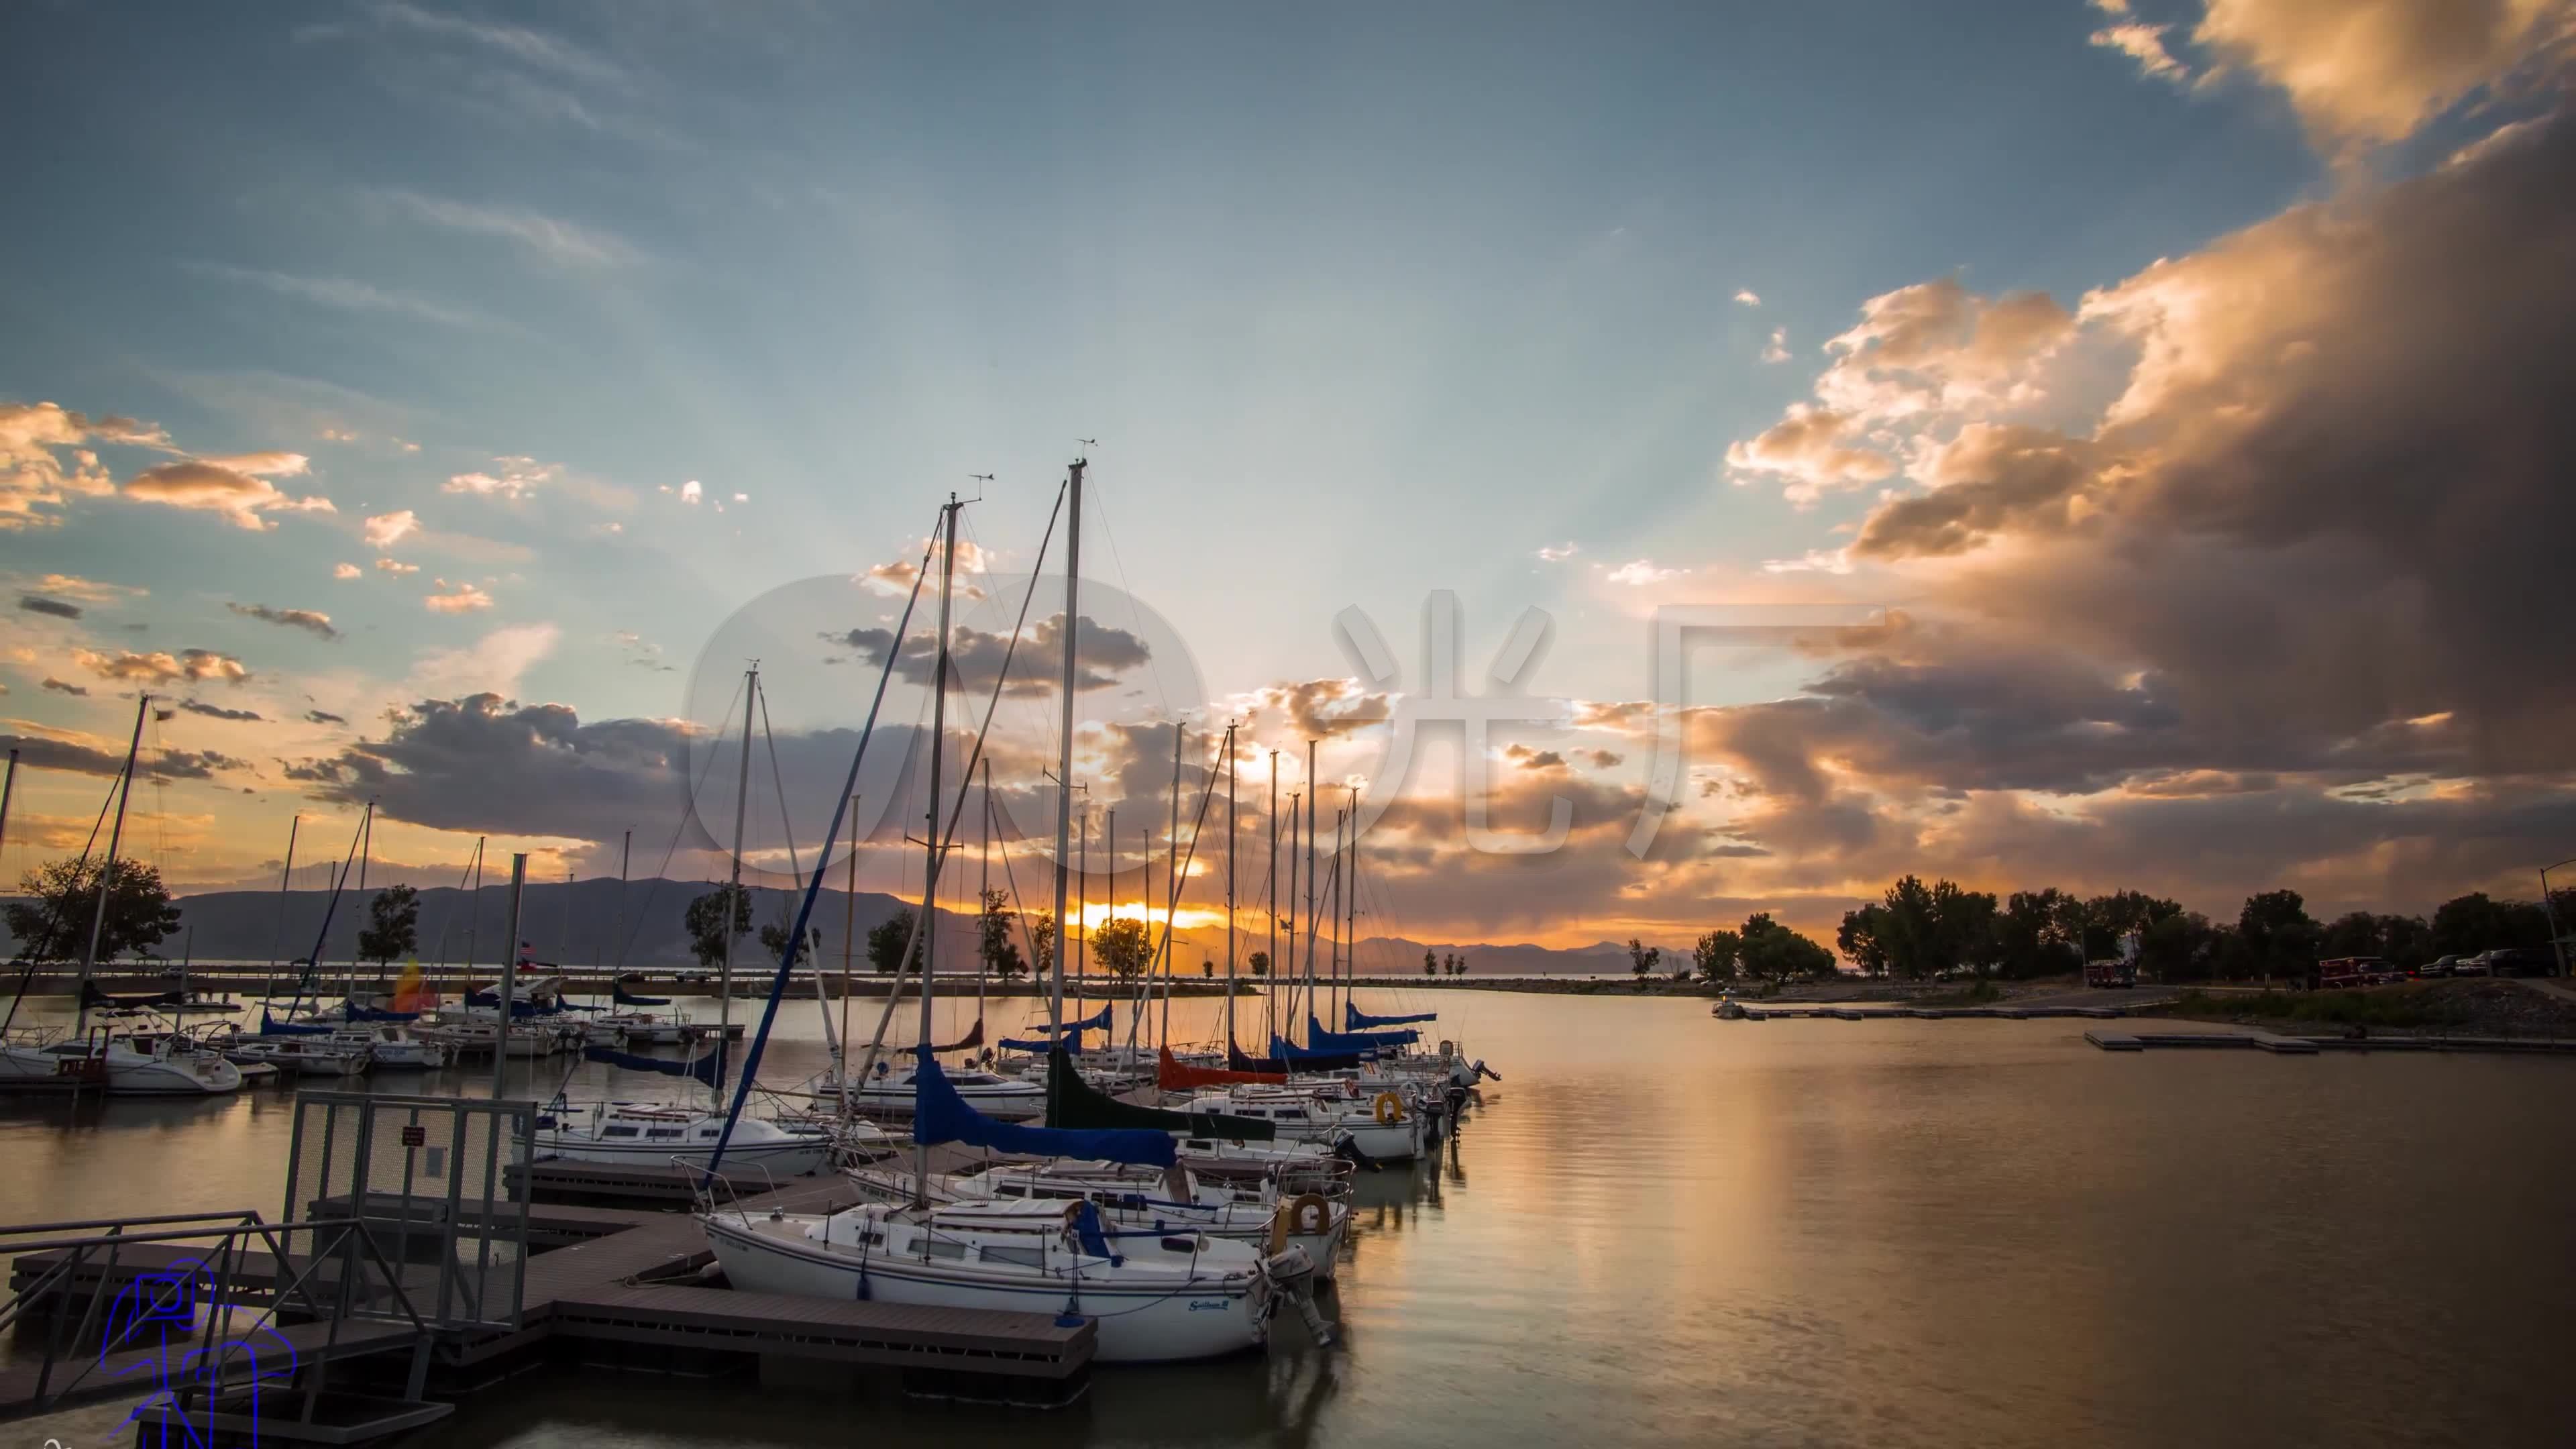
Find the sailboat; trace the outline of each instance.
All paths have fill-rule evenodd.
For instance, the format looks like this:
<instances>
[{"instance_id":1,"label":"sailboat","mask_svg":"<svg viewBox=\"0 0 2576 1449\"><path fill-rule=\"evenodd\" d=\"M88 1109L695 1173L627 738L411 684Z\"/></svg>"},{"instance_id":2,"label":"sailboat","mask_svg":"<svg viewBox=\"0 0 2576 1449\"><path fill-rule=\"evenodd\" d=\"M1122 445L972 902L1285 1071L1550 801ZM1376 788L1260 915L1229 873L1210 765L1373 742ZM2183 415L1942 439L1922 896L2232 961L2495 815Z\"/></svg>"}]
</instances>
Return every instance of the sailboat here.
<instances>
[{"instance_id":1,"label":"sailboat","mask_svg":"<svg viewBox=\"0 0 2576 1449\"><path fill-rule=\"evenodd\" d=\"M921 955L920 1045L910 1073L916 1158L909 1202L869 1204L826 1215L751 1212L709 1204L702 1218L710 1247L735 1286L749 1290L954 1307L1052 1311L1095 1319L1101 1361L1126 1362L1202 1359L1243 1351L1265 1343L1277 1284L1310 1276L1313 1266L1301 1249L1278 1253L1197 1230L1113 1230L1088 1200L933 1201L927 1149L949 1141L1047 1157L1075 1157L1168 1167L1176 1158L1172 1136L1158 1126L1061 1126L1080 1079L1062 1050L1051 1051L1047 1095L1053 1127L1005 1123L975 1110L948 1080L932 1051L935 934L929 930L942 855L940 769L951 662L949 618L959 504L952 494L934 538L944 541L929 750L930 860L914 932L930 936ZM1070 501L1065 640L1064 750L1071 751L1082 461L1074 462L1064 495ZM1059 779L1056 915L1062 937L1069 788ZM1058 953L1049 1022L1062 1023L1062 952ZM771 1012L786 981L793 948L782 956ZM1153 1120L1170 1115L1126 1108ZM887 674L901 651L888 651Z\"/></svg>"},{"instance_id":2,"label":"sailboat","mask_svg":"<svg viewBox=\"0 0 2576 1449\"><path fill-rule=\"evenodd\" d=\"M77 1022L69 1036L53 1040L48 1033L14 1028L0 1043L0 1088L102 1088L113 1095L197 1096L238 1091L244 1082L240 1069L179 1031L152 1034L144 1040L107 1026L91 1027L89 1019L96 992L93 977L109 899L114 882L141 736L153 697L139 695L135 725L123 766L111 789L116 805L91 925L79 968Z\"/></svg>"}]
</instances>

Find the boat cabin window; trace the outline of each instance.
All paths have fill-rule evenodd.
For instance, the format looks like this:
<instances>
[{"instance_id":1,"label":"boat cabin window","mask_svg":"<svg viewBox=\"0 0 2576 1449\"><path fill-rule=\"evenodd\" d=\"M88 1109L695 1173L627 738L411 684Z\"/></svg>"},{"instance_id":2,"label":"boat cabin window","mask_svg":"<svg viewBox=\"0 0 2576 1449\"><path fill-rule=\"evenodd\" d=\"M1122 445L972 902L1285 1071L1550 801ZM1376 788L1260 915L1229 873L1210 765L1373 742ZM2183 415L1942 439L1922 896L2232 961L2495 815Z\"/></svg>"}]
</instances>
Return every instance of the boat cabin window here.
<instances>
[{"instance_id":1,"label":"boat cabin window","mask_svg":"<svg viewBox=\"0 0 2576 1449\"><path fill-rule=\"evenodd\" d=\"M702 1139L711 1139L717 1136L720 1129L713 1127L702 1127L697 1130L697 1136Z\"/></svg>"},{"instance_id":2,"label":"boat cabin window","mask_svg":"<svg viewBox=\"0 0 2576 1449\"><path fill-rule=\"evenodd\" d=\"M612 1126L605 1129L602 1135L606 1137L617 1138L632 1138L638 1135L638 1129L631 1126Z\"/></svg>"},{"instance_id":3,"label":"boat cabin window","mask_svg":"<svg viewBox=\"0 0 2576 1449\"><path fill-rule=\"evenodd\" d=\"M936 1238L927 1240L923 1250L926 1257L935 1259L952 1260L963 1260L967 1254L967 1244Z\"/></svg>"},{"instance_id":4,"label":"boat cabin window","mask_svg":"<svg viewBox=\"0 0 2576 1449\"><path fill-rule=\"evenodd\" d=\"M683 1129L675 1128L652 1128L646 1130L645 1135L648 1139L663 1140L680 1138L685 1135Z\"/></svg>"}]
</instances>

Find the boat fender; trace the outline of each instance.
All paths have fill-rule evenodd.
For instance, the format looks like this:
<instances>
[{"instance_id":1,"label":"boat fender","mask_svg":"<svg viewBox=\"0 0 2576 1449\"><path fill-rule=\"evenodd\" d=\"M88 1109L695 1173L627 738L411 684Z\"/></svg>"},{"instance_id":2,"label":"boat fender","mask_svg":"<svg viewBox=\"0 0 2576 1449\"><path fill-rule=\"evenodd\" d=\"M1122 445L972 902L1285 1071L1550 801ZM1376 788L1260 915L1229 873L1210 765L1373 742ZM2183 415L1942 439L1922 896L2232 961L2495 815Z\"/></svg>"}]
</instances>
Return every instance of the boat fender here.
<instances>
[{"instance_id":1,"label":"boat fender","mask_svg":"<svg viewBox=\"0 0 2576 1449\"><path fill-rule=\"evenodd\" d=\"M1374 1098L1373 1109L1375 1120L1381 1125L1394 1125L1403 1119L1403 1109L1400 1099L1392 1091L1382 1091Z\"/></svg>"}]
</instances>

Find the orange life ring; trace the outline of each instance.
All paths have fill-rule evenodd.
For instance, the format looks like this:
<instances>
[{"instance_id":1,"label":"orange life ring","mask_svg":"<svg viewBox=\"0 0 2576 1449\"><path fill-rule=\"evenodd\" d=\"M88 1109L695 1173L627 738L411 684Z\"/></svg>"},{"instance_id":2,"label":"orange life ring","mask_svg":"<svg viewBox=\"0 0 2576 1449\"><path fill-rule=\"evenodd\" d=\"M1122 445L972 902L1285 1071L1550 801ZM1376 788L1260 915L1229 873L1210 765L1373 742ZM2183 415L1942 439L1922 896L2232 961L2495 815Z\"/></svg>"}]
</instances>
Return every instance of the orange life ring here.
<instances>
[{"instance_id":1,"label":"orange life ring","mask_svg":"<svg viewBox=\"0 0 2576 1449\"><path fill-rule=\"evenodd\" d=\"M1329 1229L1331 1220L1330 1205L1321 1194L1305 1193L1295 1198L1288 1206L1292 1233L1299 1235L1320 1235Z\"/></svg>"},{"instance_id":2,"label":"orange life ring","mask_svg":"<svg viewBox=\"0 0 2576 1449\"><path fill-rule=\"evenodd\" d=\"M1380 1125L1391 1126L1401 1122L1404 1116L1403 1106L1396 1094L1390 1091L1382 1091L1374 1098L1373 1109L1375 1119Z\"/></svg>"}]
</instances>

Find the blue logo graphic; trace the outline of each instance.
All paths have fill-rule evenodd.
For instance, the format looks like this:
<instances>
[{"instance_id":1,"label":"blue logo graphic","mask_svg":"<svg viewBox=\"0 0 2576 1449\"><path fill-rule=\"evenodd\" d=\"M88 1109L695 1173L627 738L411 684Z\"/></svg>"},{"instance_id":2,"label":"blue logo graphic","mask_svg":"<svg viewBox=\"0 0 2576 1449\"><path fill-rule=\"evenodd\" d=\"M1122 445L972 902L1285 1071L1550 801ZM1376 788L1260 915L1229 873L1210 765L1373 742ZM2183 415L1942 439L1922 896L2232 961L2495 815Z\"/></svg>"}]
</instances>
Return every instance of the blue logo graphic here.
<instances>
[{"instance_id":1,"label":"blue logo graphic","mask_svg":"<svg viewBox=\"0 0 2576 1449\"><path fill-rule=\"evenodd\" d=\"M208 1346L198 1347L198 1294L208 1281L203 1260L187 1259L167 1271L140 1275L118 1293L108 1314L97 1367L110 1378L149 1373L153 1388L108 1438L121 1439L124 1428L159 1408L157 1439L144 1430L135 1442L159 1449L205 1449L213 1443L214 1388L251 1389L249 1441L256 1447L259 1435L257 1387L264 1381L290 1379L299 1360L293 1345L265 1323L241 1336L221 1336L225 1325L218 1324ZM198 1417L191 1418L185 1389L200 1388Z\"/></svg>"}]
</instances>

